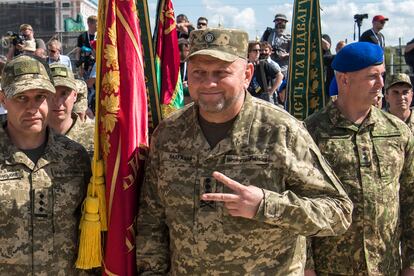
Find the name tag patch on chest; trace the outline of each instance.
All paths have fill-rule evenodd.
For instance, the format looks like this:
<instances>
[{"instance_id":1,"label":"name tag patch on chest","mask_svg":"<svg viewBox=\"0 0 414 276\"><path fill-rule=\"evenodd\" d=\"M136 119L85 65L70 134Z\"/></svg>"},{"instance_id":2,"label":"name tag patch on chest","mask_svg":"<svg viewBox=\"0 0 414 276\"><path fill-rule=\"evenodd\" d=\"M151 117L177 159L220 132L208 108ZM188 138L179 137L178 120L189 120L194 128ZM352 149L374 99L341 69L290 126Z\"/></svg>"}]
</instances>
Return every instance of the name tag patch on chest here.
<instances>
[{"instance_id":1,"label":"name tag patch on chest","mask_svg":"<svg viewBox=\"0 0 414 276\"><path fill-rule=\"evenodd\" d=\"M225 160L225 164L268 164L270 160L268 155L250 155L242 156L230 155L226 155Z\"/></svg>"},{"instance_id":2,"label":"name tag patch on chest","mask_svg":"<svg viewBox=\"0 0 414 276\"><path fill-rule=\"evenodd\" d=\"M165 160L169 161L180 162L191 163L195 163L196 161L196 157L191 155L186 155L178 153L165 153Z\"/></svg>"},{"instance_id":3,"label":"name tag patch on chest","mask_svg":"<svg viewBox=\"0 0 414 276\"><path fill-rule=\"evenodd\" d=\"M23 178L23 173L20 171L14 171L10 172L0 172L0 181L16 179L19 179Z\"/></svg>"}]
</instances>

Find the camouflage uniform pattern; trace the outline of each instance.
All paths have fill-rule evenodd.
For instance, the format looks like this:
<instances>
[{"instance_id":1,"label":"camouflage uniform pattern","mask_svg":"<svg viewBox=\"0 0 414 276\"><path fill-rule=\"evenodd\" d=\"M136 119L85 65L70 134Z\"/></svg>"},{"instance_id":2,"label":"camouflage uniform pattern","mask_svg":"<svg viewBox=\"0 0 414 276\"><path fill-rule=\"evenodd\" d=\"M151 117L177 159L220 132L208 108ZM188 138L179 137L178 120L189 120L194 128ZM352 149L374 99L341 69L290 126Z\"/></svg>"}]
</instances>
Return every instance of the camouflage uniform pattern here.
<instances>
[{"instance_id":1,"label":"camouflage uniform pattern","mask_svg":"<svg viewBox=\"0 0 414 276\"><path fill-rule=\"evenodd\" d=\"M71 69L64 65L60 63L53 63L49 65L53 78L55 87L58 86L62 86L67 87L73 90L77 91L77 84L75 80L74 75Z\"/></svg>"},{"instance_id":2,"label":"camouflage uniform pattern","mask_svg":"<svg viewBox=\"0 0 414 276\"><path fill-rule=\"evenodd\" d=\"M195 30L190 33L190 51L187 59L195 55L209 55L225 61L231 62L238 58L247 59L248 45L248 35L246 32L234 29L207 28L203 30Z\"/></svg>"},{"instance_id":3,"label":"camouflage uniform pattern","mask_svg":"<svg viewBox=\"0 0 414 276\"><path fill-rule=\"evenodd\" d=\"M400 240L402 245L403 259L403 267L413 266L414 262L413 248L414 210L414 186L414 141L409 129L401 120L372 106L369 115L359 127L343 117L335 104L330 103L327 107L305 120L308 129L322 153L340 179L346 191L354 204L354 208L351 226L346 233L340 236L323 238L316 237L312 239L312 247L309 253L307 268L314 269L322 275L338 274L343 275L398 275L401 268L400 249Z\"/></svg>"},{"instance_id":4,"label":"camouflage uniform pattern","mask_svg":"<svg viewBox=\"0 0 414 276\"><path fill-rule=\"evenodd\" d=\"M78 79L75 80L76 84L77 98L72 111L75 113L79 113L86 112L86 111L88 108L87 94L88 92L87 85L85 82L85 81Z\"/></svg>"},{"instance_id":5,"label":"camouflage uniform pattern","mask_svg":"<svg viewBox=\"0 0 414 276\"><path fill-rule=\"evenodd\" d=\"M409 117L406 122L406 123L410 129L414 136L414 118L413 111L414 109L413 108L409 109L411 110L410 116Z\"/></svg>"},{"instance_id":6,"label":"camouflage uniform pattern","mask_svg":"<svg viewBox=\"0 0 414 276\"><path fill-rule=\"evenodd\" d=\"M146 179L142 189L140 211L137 221L137 263L139 272L143 275L238 275L302 275L305 263L305 236L314 235L323 236L343 233L350 224L352 204L338 180L326 163L303 125L280 108L254 98L248 92L243 106L236 120L230 134L211 149L202 132L198 120L198 107L191 104L162 122L153 134L146 171ZM206 192L232 192L212 178L211 174L215 169L244 185L254 185L263 189L265 196L254 219L248 219L230 216L220 203L200 201L200 196Z\"/></svg>"},{"instance_id":7,"label":"camouflage uniform pattern","mask_svg":"<svg viewBox=\"0 0 414 276\"><path fill-rule=\"evenodd\" d=\"M49 68L46 63L42 63L38 60L30 56L20 55L7 63L2 73L1 82L2 90L8 98L12 97L27 90L36 89L42 89L52 93L56 92L52 81L51 80Z\"/></svg>"},{"instance_id":8,"label":"camouflage uniform pattern","mask_svg":"<svg viewBox=\"0 0 414 276\"><path fill-rule=\"evenodd\" d=\"M72 113L72 117L73 121L71 128L69 129L65 135L72 140L80 144L86 149L88 153L91 158L93 157L94 149L94 125L93 121L87 120L83 122L79 118L75 113Z\"/></svg>"},{"instance_id":9,"label":"camouflage uniform pattern","mask_svg":"<svg viewBox=\"0 0 414 276\"><path fill-rule=\"evenodd\" d=\"M55 135L49 130L47 146L43 155L35 165L22 151L13 146L3 128L0 128L0 251L0 275L73 275L84 274L74 269L77 251L78 225L80 214L80 207L86 191L86 185L90 175L90 163L85 149L78 144L61 135Z\"/></svg>"}]
</instances>

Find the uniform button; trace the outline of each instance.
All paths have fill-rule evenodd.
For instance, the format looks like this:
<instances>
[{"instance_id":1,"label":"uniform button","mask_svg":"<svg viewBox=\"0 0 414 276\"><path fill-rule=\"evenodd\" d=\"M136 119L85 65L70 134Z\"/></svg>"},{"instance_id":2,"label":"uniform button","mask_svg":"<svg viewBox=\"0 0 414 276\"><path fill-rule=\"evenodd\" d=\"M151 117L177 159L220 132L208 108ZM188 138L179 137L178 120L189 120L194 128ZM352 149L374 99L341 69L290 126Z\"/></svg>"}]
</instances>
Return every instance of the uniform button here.
<instances>
[{"instance_id":1,"label":"uniform button","mask_svg":"<svg viewBox=\"0 0 414 276\"><path fill-rule=\"evenodd\" d=\"M44 198L44 194L41 193L39 196L40 198Z\"/></svg>"},{"instance_id":2,"label":"uniform button","mask_svg":"<svg viewBox=\"0 0 414 276\"><path fill-rule=\"evenodd\" d=\"M44 205L44 202L42 201L39 202L40 205Z\"/></svg>"},{"instance_id":3,"label":"uniform button","mask_svg":"<svg viewBox=\"0 0 414 276\"><path fill-rule=\"evenodd\" d=\"M45 211L44 210L44 208L40 207L39 210L41 212Z\"/></svg>"}]
</instances>

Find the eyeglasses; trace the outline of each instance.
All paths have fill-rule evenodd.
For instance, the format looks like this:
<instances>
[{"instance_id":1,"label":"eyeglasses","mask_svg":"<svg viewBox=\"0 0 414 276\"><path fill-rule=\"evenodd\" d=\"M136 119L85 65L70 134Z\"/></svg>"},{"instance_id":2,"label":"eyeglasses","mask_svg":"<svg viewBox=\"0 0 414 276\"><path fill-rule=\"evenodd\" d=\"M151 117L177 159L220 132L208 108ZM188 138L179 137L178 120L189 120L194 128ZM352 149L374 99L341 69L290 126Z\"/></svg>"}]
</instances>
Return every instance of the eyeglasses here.
<instances>
[{"instance_id":1,"label":"eyeglasses","mask_svg":"<svg viewBox=\"0 0 414 276\"><path fill-rule=\"evenodd\" d=\"M197 23L198 26L207 26L207 23L201 22Z\"/></svg>"}]
</instances>

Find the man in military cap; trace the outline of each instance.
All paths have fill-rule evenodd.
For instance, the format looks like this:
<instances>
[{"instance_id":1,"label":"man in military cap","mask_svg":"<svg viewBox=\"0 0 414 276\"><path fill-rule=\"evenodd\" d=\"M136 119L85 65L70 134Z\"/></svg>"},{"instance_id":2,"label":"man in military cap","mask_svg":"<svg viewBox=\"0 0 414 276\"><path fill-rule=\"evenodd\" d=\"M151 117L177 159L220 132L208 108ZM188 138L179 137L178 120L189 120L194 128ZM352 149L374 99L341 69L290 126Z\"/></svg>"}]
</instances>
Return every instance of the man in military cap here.
<instances>
[{"instance_id":1,"label":"man in military cap","mask_svg":"<svg viewBox=\"0 0 414 276\"><path fill-rule=\"evenodd\" d=\"M366 42L357 42L345 46L337 55L331 65L335 71L338 88L338 99L305 120L308 129L323 154L343 184L354 205L351 226L345 234L335 237L312 237L307 264L307 275L333 275L399 275L402 268L407 273L414 271L409 269L414 267L414 194L414 144L413 137L408 127L399 119L372 106L374 99L381 93L385 68L383 61L383 51L379 45ZM401 247L402 260L400 254L400 243Z\"/></svg>"},{"instance_id":2,"label":"man in military cap","mask_svg":"<svg viewBox=\"0 0 414 276\"><path fill-rule=\"evenodd\" d=\"M153 134L140 203L140 211L137 221L137 264L139 273L158 274L219 275L223 274L242 275L298 275L303 272L305 261L305 236L314 235L322 236L339 234L346 230L350 222L352 206L340 183L325 162L316 146L302 124L283 110L267 102L252 97L246 90L253 73L253 65L247 63L248 35L243 30L211 29L191 31L188 64L189 91L194 102L162 122Z\"/></svg>"},{"instance_id":3,"label":"man in military cap","mask_svg":"<svg viewBox=\"0 0 414 276\"><path fill-rule=\"evenodd\" d=\"M64 135L84 146L91 157L93 156L94 146L94 125L89 121L82 121L73 110L77 97L77 85L72 72L69 68L62 64L58 63L52 63L50 66L56 91L56 94L52 96L49 120L50 127L57 133Z\"/></svg>"},{"instance_id":4,"label":"man in military cap","mask_svg":"<svg viewBox=\"0 0 414 276\"><path fill-rule=\"evenodd\" d=\"M414 118L413 113L411 108L410 108L413 97L413 93L412 84L410 78L407 74L401 73L397 73L399 74L392 75L387 83L385 97L385 99L389 106L388 111L392 114L396 116L406 123L412 132L414 133Z\"/></svg>"},{"instance_id":5,"label":"man in military cap","mask_svg":"<svg viewBox=\"0 0 414 276\"><path fill-rule=\"evenodd\" d=\"M272 46L273 50L273 54L272 56L273 60L278 63L282 70L283 75L286 77L288 72L289 59L289 55L291 44L291 38L290 34L285 33L286 28L286 24L288 21L286 15L282 14L276 14L274 19L275 27L273 28L267 28L262 36L261 41L265 41L269 42Z\"/></svg>"},{"instance_id":6,"label":"man in military cap","mask_svg":"<svg viewBox=\"0 0 414 276\"><path fill-rule=\"evenodd\" d=\"M1 84L0 101L8 110L6 123L0 129L0 275L77 275L74 265L76 261L78 225L81 204L86 191L86 185L90 175L90 164L88 154L82 146L66 137L54 134L46 125L49 109L49 102L56 92L51 77L48 65L32 57L20 55L7 63L2 74Z\"/></svg>"}]
</instances>

